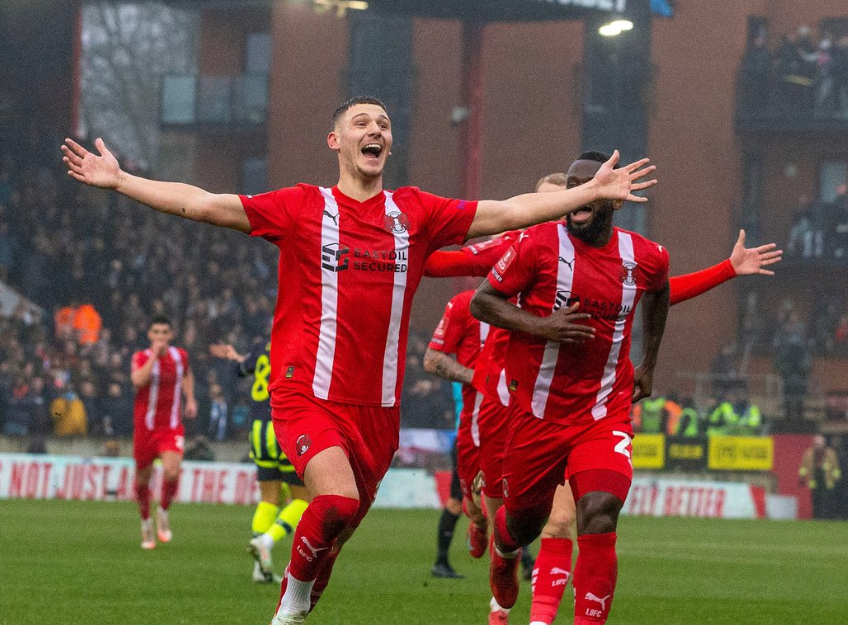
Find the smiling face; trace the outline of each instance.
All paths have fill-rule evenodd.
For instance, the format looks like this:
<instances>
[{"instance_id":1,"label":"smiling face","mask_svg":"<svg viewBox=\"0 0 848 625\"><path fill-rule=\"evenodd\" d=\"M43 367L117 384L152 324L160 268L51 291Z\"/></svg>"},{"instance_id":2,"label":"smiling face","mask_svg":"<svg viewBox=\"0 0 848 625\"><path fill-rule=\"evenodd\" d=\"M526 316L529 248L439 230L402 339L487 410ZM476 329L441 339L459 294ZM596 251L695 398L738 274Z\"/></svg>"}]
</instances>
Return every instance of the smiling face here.
<instances>
[{"instance_id":1,"label":"smiling face","mask_svg":"<svg viewBox=\"0 0 848 625\"><path fill-rule=\"evenodd\" d=\"M391 121L383 108L375 104L356 104L343 113L336 122L328 137L328 146L338 153L342 175L348 174L358 178L367 180L382 177L383 170L392 145Z\"/></svg>"},{"instance_id":2,"label":"smiling face","mask_svg":"<svg viewBox=\"0 0 848 625\"><path fill-rule=\"evenodd\" d=\"M578 210L568 215L566 219L569 232L576 237L591 245L604 244L611 234L612 228L613 213L615 209L615 201L607 200L598 200L582 207ZM591 160L577 160L572 164L567 173L567 188L573 188L591 181L603 163Z\"/></svg>"}]
</instances>

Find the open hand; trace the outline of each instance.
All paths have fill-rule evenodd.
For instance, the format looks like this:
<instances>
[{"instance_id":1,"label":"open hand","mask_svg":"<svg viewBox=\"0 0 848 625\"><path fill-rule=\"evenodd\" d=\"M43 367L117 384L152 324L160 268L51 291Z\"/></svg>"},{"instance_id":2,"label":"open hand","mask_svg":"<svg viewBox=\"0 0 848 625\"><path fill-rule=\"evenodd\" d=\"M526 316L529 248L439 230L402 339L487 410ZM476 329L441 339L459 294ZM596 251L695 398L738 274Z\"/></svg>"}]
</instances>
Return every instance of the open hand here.
<instances>
[{"instance_id":1,"label":"open hand","mask_svg":"<svg viewBox=\"0 0 848 625\"><path fill-rule=\"evenodd\" d=\"M634 192L646 189L657 184L657 179L637 182L657 169L655 165L646 166L650 160L645 158L618 169L614 169L620 158L619 150L615 150L609 160L603 164L596 174L593 181L598 187L600 199L614 200L618 203L625 201L646 202L647 198L636 196Z\"/></svg>"},{"instance_id":2,"label":"open hand","mask_svg":"<svg viewBox=\"0 0 848 625\"><path fill-rule=\"evenodd\" d=\"M735 244L730 257L731 264L737 276L758 274L763 275L774 275L773 271L763 268L781 261L783 250L777 250L777 245L773 243L760 246L756 248L744 248L746 235L744 229L739 232L738 240Z\"/></svg>"},{"instance_id":3,"label":"open hand","mask_svg":"<svg viewBox=\"0 0 848 625\"><path fill-rule=\"evenodd\" d=\"M577 322L590 319L591 315L587 313L578 313L579 301L569 306L555 311L548 317L544 318L541 322L542 336L547 339L561 343L582 343L586 340L594 338L595 334L595 328Z\"/></svg>"},{"instance_id":4,"label":"open hand","mask_svg":"<svg viewBox=\"0 0 848 625\"><path fill-rule=\"evenodd\" d=\"M117 189L120 183L121 170L118 161L110 151L106 148L105 144L101 138L96 139L95 145L101 156L95 155L71 139L65 138L65 144L61 146L64 162L68 168L68 174L75 179L86 184L100 188L109 189Z\"/></svg>"}]
</instances>

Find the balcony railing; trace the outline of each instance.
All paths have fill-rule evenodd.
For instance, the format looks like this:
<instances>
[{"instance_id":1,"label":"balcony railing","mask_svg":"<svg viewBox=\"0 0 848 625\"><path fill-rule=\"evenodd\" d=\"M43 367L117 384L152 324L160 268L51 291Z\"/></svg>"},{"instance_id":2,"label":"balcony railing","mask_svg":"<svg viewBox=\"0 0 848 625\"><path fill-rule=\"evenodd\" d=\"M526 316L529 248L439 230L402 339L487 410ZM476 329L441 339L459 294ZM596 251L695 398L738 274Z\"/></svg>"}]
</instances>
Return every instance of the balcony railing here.
<instances>
[{"instance_id":1,"label":"balcony railing","mask_svg":"<svg viewBox=\"0 0 848 625\"><path fill-rule=\"evenodd\" d=\"M230 76L180 75L169 74L162 77L160 122L164 128L203 128L223 130L252 129L266 124L268 107L268 76L264 74Z\"/></svg>"},{"instance_id":2,"label":"balcony railing","mask_svg":"<svg viewBox=\"0 0 848 625\"><path fill-rule=\"evenodd\" d=\"M825 81L804 75L782 74L774 71L758 72L740 70L737 76L736 93L736 125L739 130L764 133L799 133L848 132L848 87L831 80Z\"/></svg>"}]
</instances>

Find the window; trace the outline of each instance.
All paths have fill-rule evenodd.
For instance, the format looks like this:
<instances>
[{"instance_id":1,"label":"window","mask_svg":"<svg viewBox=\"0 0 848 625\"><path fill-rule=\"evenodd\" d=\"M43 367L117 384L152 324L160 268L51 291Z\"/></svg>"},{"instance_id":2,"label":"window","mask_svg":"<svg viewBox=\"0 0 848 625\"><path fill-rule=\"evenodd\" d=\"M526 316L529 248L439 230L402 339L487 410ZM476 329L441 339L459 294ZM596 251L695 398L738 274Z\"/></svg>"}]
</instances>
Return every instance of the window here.
<instances>
[{"instance_id":1,"label":"window","mask_svg":"<svg viewBox=\"0 0 848 625\"><path fill-rule=\"evenodd\" d=\"M750 49L754 47L754 43L759 39L768 40L768 22L767 18L758 16L749 16L747 23L747 49Z\"/></svg>"},{"instance_id":2,"label":"window","mask_svg":"<svg viewBox=\"0 0 848 625\"><path fill-rule=\"evenodd\" d=\"M819 167L819 199L824 202L830 202L834 201L838 194L838 188L848 182L848 163L842 161L837 162L822 162Z\"/></svg>"},{"instance_id":3,"label":"window","mask_svg":"<svg viewBox=\"0 0 848 625\"><path fill-rule=\"evenodd\" d=\"M250 74L269 74L271 65L272 45L271 35L268 33L252 33L247 36L245 59L245 73Z\"/></svg>"},{"instance_id":4,"label":"window","mask_svg":"<svg viewBox=\"0 0 848 625\"><path fill-rule=\"evenodd\" d=\"M243 193L254 195L267 191L267 159L264 157L251 157L244 160L242 164L242 187Z\"/></svg>"}]
</instances>

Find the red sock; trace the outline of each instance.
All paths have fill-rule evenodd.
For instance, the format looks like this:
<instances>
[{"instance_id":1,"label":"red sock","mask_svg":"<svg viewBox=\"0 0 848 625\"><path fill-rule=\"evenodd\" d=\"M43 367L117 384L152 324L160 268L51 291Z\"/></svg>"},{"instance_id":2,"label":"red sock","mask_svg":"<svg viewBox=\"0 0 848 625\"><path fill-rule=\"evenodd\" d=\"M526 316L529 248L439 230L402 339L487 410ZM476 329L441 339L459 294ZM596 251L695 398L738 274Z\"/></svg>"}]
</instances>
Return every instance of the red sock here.
<instances>
[{"instance_id":1,"label":"red sock","mask_svg":"<svg viewBox=\"0 0 848 625\"><path fill-rule=\"evenodd\" d=\"M502 552L512 552L517 550L521 547L513 538L509 532L506 521L506 511L504 506L500 506L495 514L494 527L495 543Z\"/></svg>"},{"instance_id":2,"label":"red sock","mask_svg":"<svg viewBox=\"0 0 848 625\"><path fill-rule=\"evenodd\" d=\"M540 548L533 571L533 586L530 622L543 622L549 625L554 622L571 572L573 542L567 538L542 538Z\"/></svg>"},{"instance_id":3,"label":"red sock","mask_svg":"<svg viewBox=\"0 0 848 625\"><path fill-rule=\"evenodd\" d=\"M146 520L150 518L150 494L151 496L149 485L136 482L135 485L135 492L140 514L142 520Z\"/></svg>"},{"instance_id":4,"label":"red sock","mask_svg":"<svg viewBox=\"0 0 848 625\"><path fill-rule=\"evenodd\" d=\"M179 484L179 478L172 481L164 481L162 491L160 506L163 510L167 510L172 502L177 492Z\"/></svg>"},{"instance_id":5,"label":"red sock","mask_svg":"<svg viewBox=\"0 0 848 625\"><path fill-rule=\"evenodd\" d=\"M617 560L615 548L616 532L600 534L589 534L578 537L579 554L575 565L573 583L575 591L575 625L605 623L611 607L617 579Z\"/></svg>"},{"instance_id":6,"label":"red sock","mask_svg":"<svg viewBox=\"0 0 848 625\"><path fill-rule=\"evenodd\" d=\"M336 549L334 544L330 551L329 555L324 559L318 572L317 577L311 591L310 600L311 601L310 612L314 609L317 603L320 599L329 582L330 577L332 573L333 567L340 551Z\"/></svg>"},{"instance_id":7,"label":"red sock","mask_svg":"<svg viewBox=\"0 0 848 625\"><path fill-rule=\"evenodd\" d=\"M289 566L289 574L296 579L305 582L316 580L322 564L330 552L334 542L343 530L355 522L360 503L357 499L332 495L324 495L314 498L307 508L297 526L293 540L291 560Z\"/></svg>"}]
</instances>

